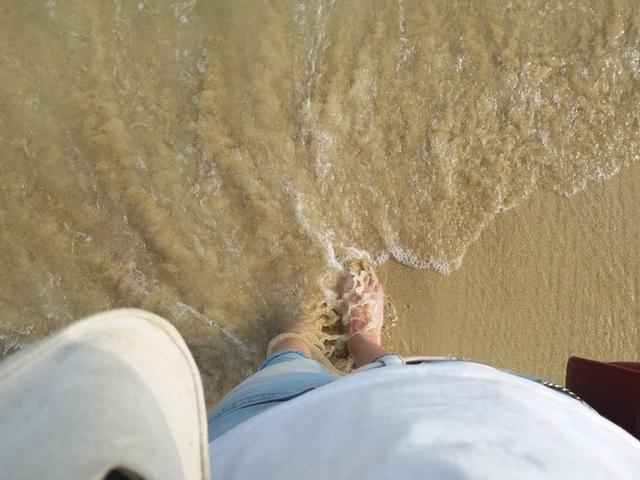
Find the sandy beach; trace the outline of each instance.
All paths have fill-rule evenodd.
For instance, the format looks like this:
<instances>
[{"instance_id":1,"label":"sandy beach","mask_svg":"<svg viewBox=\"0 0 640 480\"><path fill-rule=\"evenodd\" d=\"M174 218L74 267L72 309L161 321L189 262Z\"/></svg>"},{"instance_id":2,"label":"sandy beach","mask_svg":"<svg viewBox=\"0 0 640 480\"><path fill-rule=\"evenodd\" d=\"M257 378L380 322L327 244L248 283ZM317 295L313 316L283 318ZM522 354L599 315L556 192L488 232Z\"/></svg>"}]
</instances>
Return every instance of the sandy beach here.
<instances>
[{"instance_id":1,"label":"sandy beach","mask_svg":"<svg viewBox=\"0 0 640 480\"><path fill-rule=\"evenodd\" d=\"M329 314L338 301L340 277L351 260L373 259L397 313L397 325L386 330L388 348L407 354L455 355L561 381L568 355L631 360L639 359L640 159L640 16L637 2L530 2L404 1L393 2L316 0L267 2L259 9L253 0L127 2L78 1L3 4L0 17L0 354L8 355L89 314L122 307L138 307L165 316L185 338L202 373L209 406L259 366L270 339L304 316L302 305L316 302Z\"/></svg>"},{"instance_id":2,"label":"sandy beach","mask_svg":"<svg viewBox=\"0 0 640 480\"><path fill-rule=\"evenodd\" d=\"M640 220L640 165L634 165L605 183L594 183L587 190L567 198L548 192L538 192L520 206L497 217L470 248L460 269L445 277L429 271L414 270L392 263L383 266L380 275L395 305L399 319L397 327L387 331L386 340L390 348L404 354L451 355L488 363L504 368L545 377L563 383L567 357L574 355L605 361L621 360L640 361Z\"/></svg>"}]
</instances>

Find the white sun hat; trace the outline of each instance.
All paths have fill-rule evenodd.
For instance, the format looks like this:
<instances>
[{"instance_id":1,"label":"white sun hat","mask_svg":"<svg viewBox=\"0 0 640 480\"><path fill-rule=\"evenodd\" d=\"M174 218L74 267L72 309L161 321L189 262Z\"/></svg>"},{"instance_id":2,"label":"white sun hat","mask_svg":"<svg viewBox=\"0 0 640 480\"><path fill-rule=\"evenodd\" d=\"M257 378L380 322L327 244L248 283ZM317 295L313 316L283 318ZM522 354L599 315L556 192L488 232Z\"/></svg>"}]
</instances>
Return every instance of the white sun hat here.
<instances>
[{"instance_id":1,"label":"white sun hat","mask_svg":"<svg viewBox=\"0 0 640 480\"><path fill-rule=\"evenodd\" d=\"M57 479L74 480L103 479L110 474L120 478L191 480L209 479L205 406L200 375L186 344L174 327L161 317L141 310L125 309L102 313L86 318L0 362L0 477L14 480ZM117 476L114 471L125 474Z\"/></svg>"}]
</instances>

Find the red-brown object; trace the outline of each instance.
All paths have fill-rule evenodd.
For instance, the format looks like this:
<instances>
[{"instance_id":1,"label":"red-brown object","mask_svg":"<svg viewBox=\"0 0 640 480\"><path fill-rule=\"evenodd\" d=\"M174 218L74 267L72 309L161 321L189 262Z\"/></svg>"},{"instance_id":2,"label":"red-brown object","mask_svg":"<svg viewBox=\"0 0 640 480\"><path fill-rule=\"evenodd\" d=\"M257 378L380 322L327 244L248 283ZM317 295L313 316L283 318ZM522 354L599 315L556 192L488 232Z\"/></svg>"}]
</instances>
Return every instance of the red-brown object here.
<instances>
[{"instance_id":1,"label":"red-brown object","mask_svg":"<svg viewBox=\"0 0 640 480\"><path fill-rule=\"evenodd\" d=\"M616 424L640 440L640 363L626 362L620 362L604 363L577 357L570 357L567 365L566 380L566 386L604 417Z\"/></svg>"}]
</instances>

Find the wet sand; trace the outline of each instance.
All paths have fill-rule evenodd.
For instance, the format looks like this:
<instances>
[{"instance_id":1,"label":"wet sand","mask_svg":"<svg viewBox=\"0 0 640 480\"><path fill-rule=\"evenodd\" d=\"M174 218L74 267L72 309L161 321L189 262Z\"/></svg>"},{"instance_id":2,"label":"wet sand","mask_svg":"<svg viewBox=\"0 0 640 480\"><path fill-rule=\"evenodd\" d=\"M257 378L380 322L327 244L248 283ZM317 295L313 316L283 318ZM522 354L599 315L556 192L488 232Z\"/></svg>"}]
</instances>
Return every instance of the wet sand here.
<instances>
[{"instance_id":1,"label":"wet sand","mask_svg":"<svg viewBox=\"0 0 640 480\"><path fill-rule=\"evenodd\" d=\"M640 215L640 165L634 165L606 183L595 183L586 190L567 198L548 192L538 192L521 205L497 217L470 248L460 269L447 276L428 271L413 270L394 263L387 263L379 273L388 293L394 301L399 319L398 326L386 332L386 346L404 354L455 355L563 382L567 358L572 354L600 360L640 360Z\"/></svg>"},{"instance_id":2,"label":"wet sand","mask_svg":"<svg viewBox=\"0 0 640 480\"><path fill-rule=\"evenodd\" d=\"M373 258L397 307L399 320L389 344L403 353L449 353L560 379L567 354L637 359L638 166L640 159L640 15L639 2L471 2L467 0L374 2L325 0L256 2L248 0L154 1L49 0L0 6L0 355L7 355L88 314L120 307L139 307L165 316L185 338L202 372L208 404L212 404L260 365L268 340L305 315L306 301L322 306L330 320L343 267L353 259ZM588 190L567 199L551 192L575 192Z\"/></svg>"}]
</instances>

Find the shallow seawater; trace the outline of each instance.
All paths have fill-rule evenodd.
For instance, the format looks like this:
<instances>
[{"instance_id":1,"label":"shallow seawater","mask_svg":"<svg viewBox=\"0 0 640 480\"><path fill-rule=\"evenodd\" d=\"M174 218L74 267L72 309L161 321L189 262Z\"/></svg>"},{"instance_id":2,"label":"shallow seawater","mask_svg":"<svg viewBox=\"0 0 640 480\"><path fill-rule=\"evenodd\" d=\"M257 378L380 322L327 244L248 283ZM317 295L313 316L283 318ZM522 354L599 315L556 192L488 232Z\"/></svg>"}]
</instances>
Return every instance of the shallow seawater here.
<instances>
[{"instance_id":1,"label":"shallow seawater","mask_svg":"<svg viewBox=\"0 0 640 480\"><path fill-rule=\"evenodd\" d=\"M462 266L465 251L494 217L544 188L567 196L615 174L640 158L640 7L636 1L524 1L502 2L444 1L213 1L41 0L0 5L0 338L4 355L84 315L108 308L134 306L154 311L171 320L185 336L203 372L209 402L215 399L255 367L268 339L299 316L308 301L332 305L345 261L368 256L375 265L389 260L446 274Z\"/></svg>"}]
</instances>

